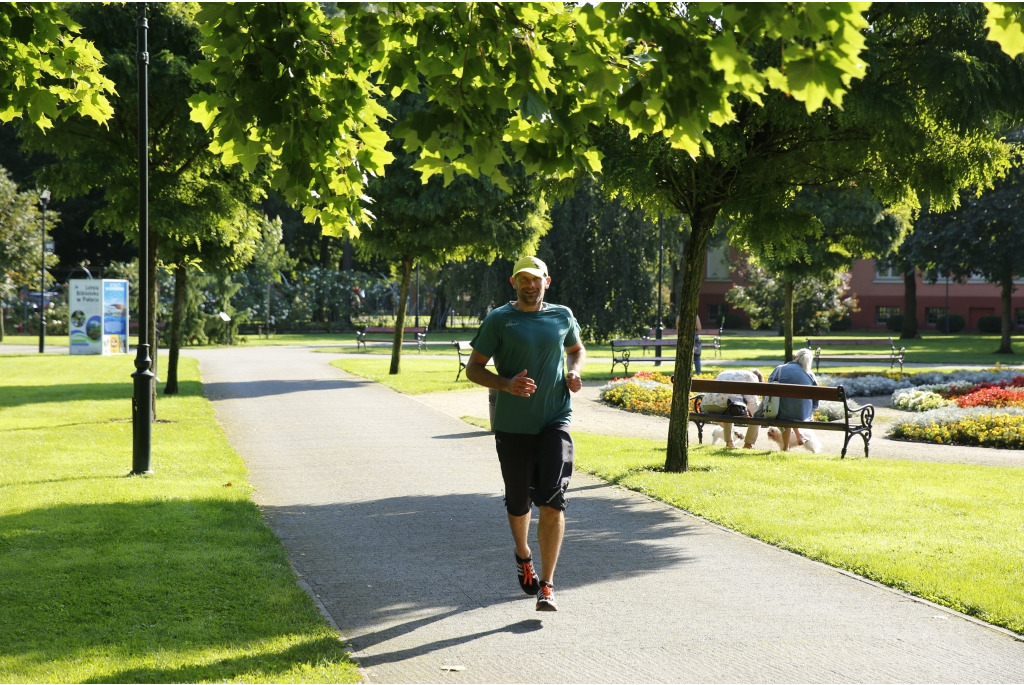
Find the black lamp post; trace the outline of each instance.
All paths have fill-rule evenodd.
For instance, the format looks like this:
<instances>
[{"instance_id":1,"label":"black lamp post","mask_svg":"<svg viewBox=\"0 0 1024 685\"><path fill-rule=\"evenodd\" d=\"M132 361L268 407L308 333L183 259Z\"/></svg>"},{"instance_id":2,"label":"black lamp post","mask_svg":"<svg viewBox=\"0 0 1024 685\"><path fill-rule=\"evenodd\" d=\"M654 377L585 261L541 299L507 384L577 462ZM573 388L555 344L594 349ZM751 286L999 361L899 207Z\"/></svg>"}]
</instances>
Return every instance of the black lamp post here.
<instances>
[{"instance_id":1,"label":"black lamp post","mask_svg":"<svg viewBox=\"0 0 1024 685\"><path fill-rule=\"evenodd\" d=\"M663 335L662 300L663 270L663 216L660 211L658 216L659 236L659 257L658 280L658 317L655 329L655 338L660 341ZM661 357L662 348L655 347L656 356ZM661 361L656 361L654 366L661 366Z\"/></svg>"},{"instance_id":2,"label":"black lamp post","mask_svg":"<svg viewBox=\"0 0 1024 685\"><path fill-rule=\"evenodd\" d=\"M40 194L39 203L42 209L41 234L41 270L40 293L40 317L39 340L39 353L44 353L45 349L45 337L46 327L45 312L46 308L45 293L45 281L46 269L45 265L46 243L46 211L48 202L51 197L50 190L46 189Z\"/></svg>"},{"instance_id":3,"label":"black lamp post","mask_svg":"<svg viewBox=\"0 0 1024 685\"><path fill-rule=\"evenodd\" d=\"M138 117L139 201L139 289L138 293L139 315L137 354L134 363L136 370L132 375L134 384L133 405L133 458L132 475L151 473L152 401L152 386L154 379L149 351L148 330L149 307L148 228L148 71L149 59L147 34L146 3L139 2L137 7Z\"/></svg>"}]
</instances>

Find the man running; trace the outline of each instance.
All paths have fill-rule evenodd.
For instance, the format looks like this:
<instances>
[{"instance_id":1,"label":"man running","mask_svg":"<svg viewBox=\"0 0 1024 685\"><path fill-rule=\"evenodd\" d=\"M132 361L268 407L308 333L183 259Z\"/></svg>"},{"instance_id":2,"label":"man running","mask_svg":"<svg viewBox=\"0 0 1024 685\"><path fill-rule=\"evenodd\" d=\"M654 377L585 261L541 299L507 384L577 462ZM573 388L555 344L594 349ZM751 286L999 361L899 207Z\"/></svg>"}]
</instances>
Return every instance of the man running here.
<instances>
[{"instance_id":1,"label":"man running","mask_svg":"<svg viewBox=\"0 0 1024 685\"><path fill-rule=\"evenodd\" d=\"M573 443L569 433L571 418L571 392L578 392L582 386L580 375L585 361L585 350L579 339L580 329L570 309L544 302L544 295L551 282L545 263L535 257L524 257L515 264L511 281L517 292L517 300L496 308L487 316L471 344L473 348L465 373L472 382L498 390L493 425L498 456L505 487L505 505L515 544L515 557L520 586L528 594L537 596L537 611L557 611L553 590L553 577L564 533L565 494L573 471ZM531 502L539 507L538 537L541 557L541 576L535 574L528 539L531 517ZM498 375L485 368L490 359L494 357ZM563 369L568 356L568 373Z\"/></svg>"}]
</instances>

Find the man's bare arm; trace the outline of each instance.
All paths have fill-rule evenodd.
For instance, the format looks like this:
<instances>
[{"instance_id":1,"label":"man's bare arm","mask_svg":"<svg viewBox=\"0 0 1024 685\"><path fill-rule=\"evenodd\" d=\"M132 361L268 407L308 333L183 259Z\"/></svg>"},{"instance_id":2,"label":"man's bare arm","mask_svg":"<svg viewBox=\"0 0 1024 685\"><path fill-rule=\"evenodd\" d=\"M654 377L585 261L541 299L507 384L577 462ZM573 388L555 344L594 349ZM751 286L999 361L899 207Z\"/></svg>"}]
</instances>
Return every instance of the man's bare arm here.
<instances>
[{"instance_id":1,"label":"man's bare arm","mask_svg":"<svg viewBox=\"0 0 1024 685\"><path fill-rule=\"evenodd\" d=\"M578 392L582 387L581 375L585 364L586 356L586 352L581 342L577 342L576 344L566 349L568 368L566 381L569 388L572 392Z\"/></svg>"},{"instance_id":2,"label":"man's bare arm","mask_svg":"<svg viewBox=\"0 0 1024 685\"><path fill-rule=\"evenodd\" d=\"M490 358L474 350L471 354L466 366L466 376L470 381L482 386L507 392L514 395L525 397L530 397L536 390L536 385L534 381L526 376L527 370L521 372L513 378L503 378L485 367Z\"/></svg>"}]
</instances>

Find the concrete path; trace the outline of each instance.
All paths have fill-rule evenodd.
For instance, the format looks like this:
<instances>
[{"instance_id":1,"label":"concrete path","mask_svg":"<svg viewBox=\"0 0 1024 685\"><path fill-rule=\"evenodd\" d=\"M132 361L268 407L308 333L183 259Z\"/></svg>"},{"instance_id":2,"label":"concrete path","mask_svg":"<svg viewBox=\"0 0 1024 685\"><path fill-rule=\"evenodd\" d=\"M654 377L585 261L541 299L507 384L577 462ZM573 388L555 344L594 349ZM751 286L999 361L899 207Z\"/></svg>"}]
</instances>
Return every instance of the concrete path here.
<instances>
[{"instance_id":1,"label":"concrete path","mask_svg":"<svg viewBox=\"0 0 1024 685\"><path fill-rule=\"evenodd\" d=\"M583 474L574 477L565 546L556 581L560 612L540 615L515 583L511 546L501 498L501 482L491 436L425 404L329 367L328 356L283 347L187 351L200 359L206 391L230 440L248 464L258 504L286 547L295 568L354 645L355 655L371 682L1019 682L1024 681L1024 642L977 622L750 539Z\"/></svg>"}]
</instances>

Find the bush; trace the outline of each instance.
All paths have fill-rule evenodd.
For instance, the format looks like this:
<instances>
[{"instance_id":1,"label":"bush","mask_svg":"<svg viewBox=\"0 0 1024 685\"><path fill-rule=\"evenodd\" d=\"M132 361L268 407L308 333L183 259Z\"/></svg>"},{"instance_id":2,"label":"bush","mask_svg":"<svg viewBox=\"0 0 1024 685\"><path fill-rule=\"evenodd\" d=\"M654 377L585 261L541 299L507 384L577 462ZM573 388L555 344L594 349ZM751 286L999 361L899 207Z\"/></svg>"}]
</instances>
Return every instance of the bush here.
<instances>
[{"instance_id":1,"label":"bush","mask_svg":"<svg viewBox=\"0 0 1024 685\"><path fill-rule=\"evenodd\" d=\"M888 317L886 321L886 328L891 331L896 332L902 331L903 323L903 314L895 314Z\"/></svg>"},{"instance_id":2,"label":"bush","mask_svg":"<svg viewBox=\"0 0 1024 685\"><path fill-rule=\"evenodd\" d=\"M921 412L948 406L951 402L940 394L928 390L914 389L899 389L893 393L890 405L894 408L909 411Z\"/></svg>"},{"instance_id":3,"label":"bush","mask_svg":"<svg viewBox=\"0 0 1024 685\"><path fill-rule=\"evenodd\" d=\"M723 318L723 325L725 329L739 329L742 325L742 317L738 314L731 312L727 312Z\"/></svg>"},{"instance_id":4,"label":"bush","mask_svg":"<svg viewBox=\"0 0 1024 685\"><path fill-rule=\"evenodd\" d=\"M848 316L844 316L830 325L830 331L836 332L837 331L849 331L852 327L852 319Z\"/></svg>"},{"instance_id":5,"label":"bush","mask_svg":"<svg viewBox=\"0 0 1024 685\"><path fill-rule=\"evenodd\" d=\"M949 333L958 333L965 327L966 323L965 318L959 315L953 314L949 316ZM937 318L936 330L940 332L946 332L946 321L947 315L943 315Z\"/></svg>"},{"instance_id":6,"label":"bush","mask_svg":"<svg viewBox=\"0 0 1024 685\"><path fill-rule=\"evenodd\" d=\"M983 333L1001 333L1002 329L1002 318L999 316L983 316L978 321L978 330Z\"/></svg>"}]
</instances>

